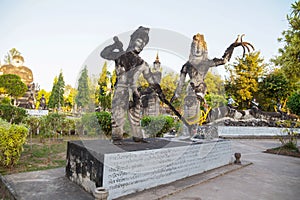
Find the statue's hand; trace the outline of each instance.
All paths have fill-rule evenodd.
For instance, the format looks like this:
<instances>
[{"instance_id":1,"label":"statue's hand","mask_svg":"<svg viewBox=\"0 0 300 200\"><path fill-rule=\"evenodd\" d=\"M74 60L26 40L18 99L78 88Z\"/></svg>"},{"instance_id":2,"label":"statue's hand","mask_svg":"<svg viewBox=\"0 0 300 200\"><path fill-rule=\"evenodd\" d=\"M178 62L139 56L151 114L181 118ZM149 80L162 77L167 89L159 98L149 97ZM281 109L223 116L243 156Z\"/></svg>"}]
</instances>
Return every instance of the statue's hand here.
<instances>
[{"instance_id":1,"label":"statue's hand","mask_svg":"<svg viewBox=\"0 0 300 200\"><path fill-rule=\"evenodd\" d=\"M251 52L251 49L254 50L255 50L253 45L252 44L248 42L244 42L243 40L243 36L246 34L241 34L243 35L238 35L238 36L234 43L232 44L233 48L240 46L243 48L243 57L245 56L246 50L246 48L249 54Z\"/></svg>"},{"instance_id":2,"label":"statue's hand","mask_svg":"<svg viewBox=\"0 0 300 200\"><path fill-rule=\"evenodd\" d=\"M118 49L122 49L123 51L123 44L122 43L117 36L114 36L113 38L115 47Z\"/></svg>"}]
</instances>

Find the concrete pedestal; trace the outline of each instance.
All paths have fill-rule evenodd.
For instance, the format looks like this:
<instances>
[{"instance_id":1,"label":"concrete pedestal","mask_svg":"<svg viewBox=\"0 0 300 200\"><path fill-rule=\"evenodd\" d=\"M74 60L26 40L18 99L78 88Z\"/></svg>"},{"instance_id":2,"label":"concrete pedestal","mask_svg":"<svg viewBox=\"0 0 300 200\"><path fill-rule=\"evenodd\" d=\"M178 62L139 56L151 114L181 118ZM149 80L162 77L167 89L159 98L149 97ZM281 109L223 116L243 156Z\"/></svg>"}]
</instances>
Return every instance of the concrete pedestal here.
<instances>
[{"instance_id":1,"label":"concrete pedestal","mask_svg":"<svg viewBox=\"0 0 300 200\"><path fill-rule=\"evenodd\" d=\"M66 175L71 180L82 186L88 192L93 193L96 187L104 187L109 193L108 199L112 199L149 188L168 183L228 164L232 161L231 144L229 140L222 140L208 141L201 144L193 144L185 142L172 142L162 139L148 139L148 143L135 143L129 140L125 141L123 145L114 145L109 142L104 140L84 141L72 141L68 143Z\"/></svg>"}]
</instances>

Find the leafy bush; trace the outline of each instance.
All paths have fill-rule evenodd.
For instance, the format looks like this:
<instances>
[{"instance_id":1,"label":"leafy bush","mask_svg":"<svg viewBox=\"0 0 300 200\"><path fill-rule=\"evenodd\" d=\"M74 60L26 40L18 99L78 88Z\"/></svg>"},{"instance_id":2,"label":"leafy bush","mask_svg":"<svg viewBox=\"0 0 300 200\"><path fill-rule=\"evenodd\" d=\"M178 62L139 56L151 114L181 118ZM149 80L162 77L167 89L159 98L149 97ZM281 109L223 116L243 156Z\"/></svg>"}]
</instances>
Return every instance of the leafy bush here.
<instances>
[{"instance_id":1,"label":"leafy bush","mask_svg":"<svg viewBox=\"0 0 300 200\"><path fill-rule=\"evenodd\" d=\"M0 100L0 104L3 105L3 104L7 105L11 105L11 99L8 97L4 97ZM1 90L1 89L0 88L0 90ZM1 92L0 91L0 93L1 93Z\"/></svg>"},{"instance_id":2,"label":"leafy bush","mask_svg":"<svg viewBox=\"0 0 300 200\"><path fill-rule=\"evenodd\" d=\"M112 131L111 120L111 113L104 111L100 112L97 112L87 113L83 115L80 121L76 125L76 130L81 133L86 133L90 135L94 135L105 134L106 136L110 136Z\"/></svg>"},{"instance_id":3,"label":"leafy bush","mask_svg":"<svg viewBox=\"0 0 300 200\"><path fill-rule=\"evenodd\" d=\"M5 120L10 123L17 124L21 123L25 118L27 116L26 111L25 109L9 105L2 104L1 106L0 104L0 118L1 118Z\"/></svg>"},{"instance_id":4,"label":"leafy bush","mask_svg":"<svg viewBox=\"0 0 300 200\"><path fill-rule=\"evenodd\" d=\"M98 120L98 122L100 126L100 131L104 133L106 136L110 136L112 131L112 127L111 123L112 125L111 118L111 113L103 111L101 112L96 112L96 116Z\"/></svg>"},{"instance_id":5,"label":"leafy bush","mask_svg":"<svg viewBox=\"0 0 300 200\"><path fill-rule=\"evenodd\" d=\"M65 135L71 135L71 132L74 132L75 134L76 123L76 119L71 118L67 118L67 117L63 119L61 129L62 129L61 132Z\"/></svg>"},{"instance_id":6,"label":"leafy bush","mask_svg":"<svg viewBox=\"0 0 300 200\"><path fill-rule=\"evenodd\" d=\"M24 122L30 130L30 133L35 134L37 134L41 122L40 117L30 116L29 116L25 118L24 121Z\"/></svg>"},{"instance_id":7,"label":"leafy bush","mask_svg":"<svg viewBox=\"0 0 300 200\"><path fill-rule=\"evenodd\" d=\"M282 145L282 147L293 150L298 150L297 145L297 139L298 133L294 131L294 128L297 128L299 124L296 123L288 120L284 120L286 121L281 122L284 126L285 127L290 127L283 130L284 133L287 133L287 136L278 136L278 138Z\"/></svg>"},{"instance_id":8,"label":"leafy bush","mask_svg":"<svg viewBox=\"0 0 300 200\"><path fill-rule=\"evenodd\" d=\"M162 137L163 134L169 132L174 126L175 125L173 117L164 115L160 115L160 116L151 117L147 116L142 118L141 122L141 126L144 128L145 132L145 133L150 135L150 137Z\"/></svg>"},{"instance_id":9,"label":"leafy bush","mask_svg":"<svg viewBox=\"0 0 300 200\"><path fill-rule=\"evenodd\" d=\"M299 151L297 147L297 144L295 143L290 141L290 142L285 143L282 147L290 150L298 152Z\"/></svg>"},{"instance_id":10,"label":"leafy bush","mask_svg":"<svg viewBox=\"0 0 300 200\"><path fill-rule=\"evenodd\" d=\"M27 135L28 135L28 130L25 126L21 125L10 124L1 119L0 120L0 164L6 166L12 166L17 163L20 157L23 150L23 144L25 143Z\"/></svg>"},{"instance_id":11,"label":"leafy bush","mask_svg":"<svg viewBox=\"0 0 300 200\"><path fill-rule=\"evenodd\" d=\"M87 131L87 134L90 135L94 135L99 134L100 130L100 126L98 121L97 116L95 112L91 112L93 113L87 113L82 116L81 121L81 126L83 126L84 131Z\"/></svg>"},{"instance_id":12,"label":"leafy bush","mask_svg":"<svg viewBox=\"0 0 300 200\"><path fill-rule=\"evenodd\" d=\"M297 115L300 115L300 92L296 92L294 93L289 97L287 102L287 106L292 112L293 113Z\"/></svg>"},{"instance_id":13,"label":"leafy bush","mask_svg":"<svg viewBox=\"0 0 300 200\"><path fill-rule=\"evenodd\" d=\"M225 105L226 105L227 100L226 99L225 97L220 95L214 94L209 94L205 95L205 98L207 102L210 106L210 107L215 108Z\"/></svg>"},{"instance_id":14,"label":"leafy bush","mask_svg":"<svg viewBox=\"0 0 300 200\"><path fill-rule=\"evenodd\" d=\"M43 133L45 133L47 135L52 135L57 133L57 131L61 131L62 127L62 123L65 118L65 115L54 112L49 114L44 117L42 122L43 128Z\"/></svg>"}]
</instances>

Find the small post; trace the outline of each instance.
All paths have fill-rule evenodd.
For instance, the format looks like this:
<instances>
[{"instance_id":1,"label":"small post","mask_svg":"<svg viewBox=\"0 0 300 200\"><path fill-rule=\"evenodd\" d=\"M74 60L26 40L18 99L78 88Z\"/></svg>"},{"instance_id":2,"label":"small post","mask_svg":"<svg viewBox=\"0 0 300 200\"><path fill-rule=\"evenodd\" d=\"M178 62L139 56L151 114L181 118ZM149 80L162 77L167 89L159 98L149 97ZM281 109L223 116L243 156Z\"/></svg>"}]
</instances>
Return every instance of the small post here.
<instances>
[{"instance_id":1,"label":"small post","mask_svg":"<svg viewBox=\"0 0 300 200\"><path fill-rule=\"evenodd\" d=\"M107 200L108 194L108 192L105 188L101 187L97 187L94 192L94 194L95 200Z\"/></svg>"},{"instance_id":2,"label":"small post","mask_svg":"<svg viewBox=\"0 0 300 200\"><path fill-rule=\"evenodd\" d=\"M233 162L236 164L241 164L240 157L241 159L241 153L235 153L234 155L236 160Z\"/></svg>"}]
</instances>

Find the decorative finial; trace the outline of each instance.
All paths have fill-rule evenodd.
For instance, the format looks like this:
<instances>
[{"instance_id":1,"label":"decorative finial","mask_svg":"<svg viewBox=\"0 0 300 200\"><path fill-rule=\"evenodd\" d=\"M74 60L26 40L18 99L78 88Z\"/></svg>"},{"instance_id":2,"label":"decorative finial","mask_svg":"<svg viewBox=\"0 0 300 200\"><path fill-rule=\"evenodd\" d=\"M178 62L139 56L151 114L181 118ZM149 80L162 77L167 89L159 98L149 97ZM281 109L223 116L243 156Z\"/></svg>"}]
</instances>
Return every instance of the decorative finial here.
<instances>
[{"instance_id":1,"label":"decorative finial","mask_svg":"<svg viewBox=\"0 0 300 200\"><path fill-rule=\"evenodd\" d=\"M154 64L160 64L158 52L157 51L155 62L154 60Z\"/></svg>"}]
</instances>

